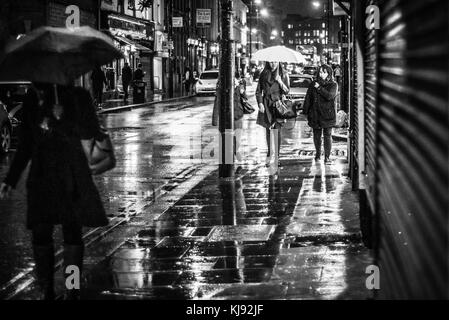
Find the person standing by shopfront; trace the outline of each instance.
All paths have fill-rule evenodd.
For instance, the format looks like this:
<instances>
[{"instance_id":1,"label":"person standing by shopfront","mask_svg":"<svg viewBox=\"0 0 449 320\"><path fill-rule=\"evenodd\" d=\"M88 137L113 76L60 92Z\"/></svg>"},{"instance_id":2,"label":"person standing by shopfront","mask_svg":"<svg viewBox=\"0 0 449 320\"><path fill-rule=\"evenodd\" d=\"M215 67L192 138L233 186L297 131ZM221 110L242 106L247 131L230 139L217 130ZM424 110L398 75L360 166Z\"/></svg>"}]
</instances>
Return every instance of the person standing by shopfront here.
<instances>
[{"instance_id":1,"label":"person standing by shopfront","mask_svg":"<svg viewBox=\"0 0 449 320\"><path fill-rule=\"evenodd\" d=\"M124 94L124 100L126 103L129 96L129 92L128 89L133 77L131 68L130 68L128 63L125 63L123 68L122 69L122 82Z\"/></svg>"},{"instance_id":2,"label":"person standing by shopfront","mask_svg":"<svg viewBox=\"0 0 449 320\"><path fill-rule=\"evenodd\" d=\"M97 106L101 104L103 95L104 85L108 86L107 85L106 77L103 71L100 66L97 66L92 72L91 76L93 92L94 98L96 101Z\"/></svg>"},{"instance_id":3,"label":"person standing by shopfront","mask_svg":"<svg viewBox=\"0 0 449 320\"><path fill-rule=\"evenodd\" d=\"M336 112L335 101L339 87L333 78L333 72L331 67L327 65L321 65L318 71L318 80L313 82L309 88L306 95L303 108L303 114L307 115L308 123L313 130L313 136L316 152L315 160L318 162L321 158L321 152L322 136L324 136L324 147L325 163L330 164L332 163L330 159L332 144L332 128L336 126Z\"/></svg>"}]
</instances>

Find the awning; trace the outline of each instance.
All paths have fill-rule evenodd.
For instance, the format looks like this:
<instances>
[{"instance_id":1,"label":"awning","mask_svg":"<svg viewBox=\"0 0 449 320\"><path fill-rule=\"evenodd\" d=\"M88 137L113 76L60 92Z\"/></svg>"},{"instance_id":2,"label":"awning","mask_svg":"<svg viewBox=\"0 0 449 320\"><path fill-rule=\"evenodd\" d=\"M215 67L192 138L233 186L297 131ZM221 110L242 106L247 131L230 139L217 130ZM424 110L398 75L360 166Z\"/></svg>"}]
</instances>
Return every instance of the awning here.
<instances>
[{"instance_id":1,"label":"awning","mask_svg":"<svg viewBox=\"0 0 449 320\"><path fill-rule=\"evenodd\" d=\"M129 45L135 46L135 48L143 53L151 53L154 51L149 48L145 46L141 45L141 44L131 39L121 36L117 35L113 35L114 38L121 43L128 45Z\"/></svg>"}]
</instances>

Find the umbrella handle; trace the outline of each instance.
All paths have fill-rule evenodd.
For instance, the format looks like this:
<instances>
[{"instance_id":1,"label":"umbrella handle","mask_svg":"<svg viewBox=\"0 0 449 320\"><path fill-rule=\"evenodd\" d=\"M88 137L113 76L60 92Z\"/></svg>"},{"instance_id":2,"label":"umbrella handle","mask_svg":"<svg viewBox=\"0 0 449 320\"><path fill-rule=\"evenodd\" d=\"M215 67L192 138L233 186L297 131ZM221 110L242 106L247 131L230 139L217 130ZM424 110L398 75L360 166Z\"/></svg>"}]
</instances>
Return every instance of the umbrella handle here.
<instances>
[{"instance_id":1,"label":"umbrella handle","mask_svg":"<svg viewBox=\"0 0 449 320\"><path fill-rule=\"evenodd\" d=\"M55 102L56 105L59 105L59 101L57 89L57 84L54 84L53 87L54 88Z\"/></svg>"}]
</instances>

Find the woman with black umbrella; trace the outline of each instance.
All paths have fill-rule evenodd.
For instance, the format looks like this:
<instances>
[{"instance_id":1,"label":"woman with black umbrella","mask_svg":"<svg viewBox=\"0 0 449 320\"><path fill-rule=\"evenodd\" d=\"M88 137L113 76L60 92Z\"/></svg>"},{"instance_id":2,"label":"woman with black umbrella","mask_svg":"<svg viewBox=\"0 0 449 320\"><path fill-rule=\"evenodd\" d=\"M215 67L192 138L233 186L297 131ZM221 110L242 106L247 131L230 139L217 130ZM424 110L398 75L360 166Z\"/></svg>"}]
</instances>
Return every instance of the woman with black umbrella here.
<instances>
[{"instance_id":1,"label":"woman with black umbrella","mask_svg":"<svg viewBox=\"0 0 449 320\"><path fill-rule=\"evenodd\" d=\"M98 227L107 225L108 221L97 189L92 179L92 173L81 141L102 141L105 137L100 128L90 94L87 90L70 86L58 87L56 96L54 84L37 84L28 92L23 107L23 120L18 148L8 174L0 188L0 199L6 198L16 186L29 161L31 165L27 181L27 228L31 230L33 250L36 267L36 275L43 299L54 299L54 270L55 266L54 255L53 232L55 225L62 225L64 241L64 275L68 276L66 272L68 266L77 267L80 274L82 270L84 246L82 236L82 227ZM67 289L66 299L79 299L79 289Z\"/></svg>"}]
</instances>

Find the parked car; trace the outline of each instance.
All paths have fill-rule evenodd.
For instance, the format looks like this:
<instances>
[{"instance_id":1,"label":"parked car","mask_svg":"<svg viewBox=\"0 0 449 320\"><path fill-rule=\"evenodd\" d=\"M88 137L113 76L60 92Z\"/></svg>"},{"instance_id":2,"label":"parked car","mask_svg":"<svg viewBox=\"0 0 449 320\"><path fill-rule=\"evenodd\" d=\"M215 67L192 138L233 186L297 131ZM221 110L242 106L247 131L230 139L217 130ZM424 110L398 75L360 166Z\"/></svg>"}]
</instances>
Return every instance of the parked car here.
<instances>
[{"instance_id":1,"label":"parked car","mask_svg":"<svg viewBox=\"0 0 449 320\"><path fill-rule=\"evenodd\" d=\"M0 154L3 154L8 152L11 146L12 126L7 109L5 104L3 104L0 100Z\"/></svg>"},{"instance_id":2,"label":"parked car","mask_svg":"<svg viewBox=\"0 0 449 320\"><path fill-rule=\"evenodd\" d=\"M312 83L314 78L310 75L302 75L292 74L294 75L290 75L290 91L288 95L289 98L295 102L299 102L301 106L301 108L304 103L304 100L308 89Z\"/></svg>"},{"instance_id":3,"label":"parked car","mask_svg":"<svg viewBox=\"0 0 449 320\"><path fill-rule=\"evenodd\" d=\"M315 77L318 69L316 66L306 66L305 68L304 66L303 74L305 74L310 75Z\"/></svg>"},{"instance_id":4,"label":"parked car","mask_svg":"<svg viewBox=\"0 0 449 320\"><path fill-rule=\"evenodd\" d=\"M218 80L219 76L219 71L217 70L208 70L203 72L200 76L198 81L196 85L196 93L199 94L214 94L216 90Z\"/></svg>"},{"instance_id":5,"label":"parked car","mask_svg":"<svg viewBox=\"0 0 449 320\"><path fill-rule=\"evenodd\" d=\"M31 85L31 82L17 81L15 82L0 82L0 142L2 146L0 152L7 152L10 148L15 147L22 120L23 103L27 92Z\"/></svg>"}]
</instances>

